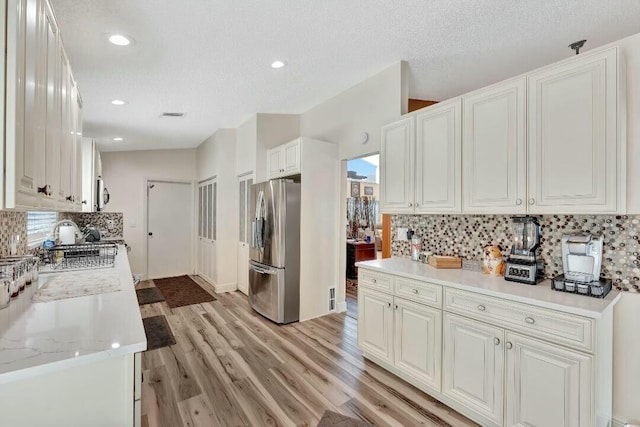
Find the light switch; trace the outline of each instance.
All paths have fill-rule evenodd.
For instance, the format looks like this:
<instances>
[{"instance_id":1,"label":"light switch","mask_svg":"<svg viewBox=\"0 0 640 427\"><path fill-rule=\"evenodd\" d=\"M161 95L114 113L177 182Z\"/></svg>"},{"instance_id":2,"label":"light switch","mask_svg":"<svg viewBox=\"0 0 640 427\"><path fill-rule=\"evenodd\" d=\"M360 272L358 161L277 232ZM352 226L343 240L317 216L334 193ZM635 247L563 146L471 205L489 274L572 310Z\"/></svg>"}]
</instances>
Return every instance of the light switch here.
<instances>
[{"instance_id":1,"label":"light switch","mask_svg":"<svg viewBox=\"0 0 640 427\"><path fill-rule=\"evenodd\" d=\"M407 236L408 228L398 228L397 231L397 240L400 241L406 241L408 240Z\"/></svg>"}]
</instances>

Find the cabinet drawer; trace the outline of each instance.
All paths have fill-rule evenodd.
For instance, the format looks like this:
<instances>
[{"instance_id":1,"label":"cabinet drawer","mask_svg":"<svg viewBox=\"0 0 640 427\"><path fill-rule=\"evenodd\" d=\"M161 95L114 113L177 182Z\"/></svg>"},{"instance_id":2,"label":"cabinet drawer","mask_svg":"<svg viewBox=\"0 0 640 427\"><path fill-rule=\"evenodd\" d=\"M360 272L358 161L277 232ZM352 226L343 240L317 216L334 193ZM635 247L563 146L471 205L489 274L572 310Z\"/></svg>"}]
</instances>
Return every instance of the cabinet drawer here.
<instances>
[{"instance_id":1,"label":"cabinet drawer","mask_svg":"<svg viewBox=\"0 0 640 427\"><path fill-rule=\"evenodd\" d=\"M442 308L442 286L400 277L395 277L395 295L408 299L412 301L418 302L433 306L438 308Z\"/></svg>"},{"instance_id":2,"label":"cabinet drawer","mask_svg":"<svg viewBox=\"0 0 640 427\"><path fill-rule=\"evenodd\" d=\"M455 289L445 289L445 310L457 313L512 330L517 331L555 343L591 352L594 344L594 325L593 320L577 316L515 302Z\"/></svg>"},{"instance_id":3,"label":"cabinet drawer","mask_svg":"<svg viewBox=\"0 0 640 427\"><path fill-rule=\"evenodd\" d=\"M358 286L366 287L370 288L384 291L388 292L392 292L393 288L393 277L384 274L378 273L360 268L358 271Z\"/></svg>"}]
</instances>

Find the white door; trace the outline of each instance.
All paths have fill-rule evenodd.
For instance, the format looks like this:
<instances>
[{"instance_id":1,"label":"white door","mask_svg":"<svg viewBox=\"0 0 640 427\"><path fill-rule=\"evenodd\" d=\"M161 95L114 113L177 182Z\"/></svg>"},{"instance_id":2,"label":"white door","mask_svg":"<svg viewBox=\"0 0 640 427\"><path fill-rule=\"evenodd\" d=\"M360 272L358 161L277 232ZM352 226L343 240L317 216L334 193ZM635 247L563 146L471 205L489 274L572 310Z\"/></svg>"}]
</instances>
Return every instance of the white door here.
<instances>
[{"instance_id":1,"label":"white door","mask_svg":"<svg viewBox=\"0 0 640 427\"><path fill-rule=\"evenodd\" d=\"M196 273L214 285L217 280L217 259L216 254L217 222L217 182L214 178L198 183L198 261L196 264Z\"/></svg>"},{"instance_id":2,"label":"white door","mask_svg":"<svg viewBox=\"0 0 640 427\"><path fill-rule=\"evenodd\" d=\"M461 101L459 98L426 108L423 113L416 116L416 142L415 213L452 212L461 212L461 206Z\"/></svg>"},{"instance_id":3,"label":"white door","mask_svg":"<svg viewBox=\"0 0 640 427\"><path fill-rule=\"evenodd\" d=\"M482 415L495 426L502 426L504 390L503 384L504 372L504 330L495 327L444 312L443 392L445 395Z\"/></svg>"},{"instance_id":4,"label":"white door","mask_svg":"<svg viewBox=\"0 0 640 427\"><path fill-rule=\"evenodd\" d=\"M506 401L507 426L539 426L574 427L595 425L595 420L591 419L592 383L592 357L582 353L566 349L508 332L507 337L507 380Z\"/></svg>"},{"instance_id":5,"label":"white door","mask_svg":"<svg viewBox=\"0 0 640 427\"><path fill-rule=\"evenodd\" d=\"M283 151L283 158L284 162L283 167L285 173L300 173L300 152L301 148L300 143L300 139L286 144L282 147Z\"/></svg>"},{"instance_id":6,"label":"white door","mask_svg":"<svg viewBox=\"0 0 640 427\"><path fill-rule=\"evenodd\" d=\"M365 352L375 356L388 363L393 364L393 297L385 294L361 288L358 292L358 343L360 348Z\"/></svg>"},{"instance_id":7,"label":"white door","mask_svg":"<svg viewBox=\"0 0 640 427\"><path fill-rule=\"evenodd\" d=\"M148 279L179 276L191 273L192 251L192 185L188 183L149 181L147 190L148 222L147 226L148 236Z\"/></svg>"},{"instance_id":8,"label":"white door","mask_svg":"<svg viewBox=\"0 0 640 427\"><path fill-rule=\"evenodd\" d=\"M526 78L519 78L476 92L472 95L463 97L463 212L526 213L526 103L525 98Z\"/></svg>"},{"instance_id":9,"label":"white door","mask_svg":"<svg viewBox=\"0 0 640 427\"><path fill-rule=\"evenodd\" d=\"M396 367L416 380L437 391L441 391L442 323L442 311L411 302L400 298L394 298L395 318L395 341L394 362Z\"/></svg>"},{"instance_id":10,"label":"white door","mask_svg":"<svg viewBox=\"0 0 640 427\"><path fill-rule=\"evenodd\" d=\"M618 68L618 51L616 47L594 55L582 55L570 62L551 67L529 75L528 100L529 188L529 213L576 213L617 212L617 203L618 153L621 148L618 144Z\"/></svg>"},{"instance_id":11,"label":"white door","mask_svg":"<svg viewBox=\"0 0 640 427\"><path fill-rule=\"evenodd\" d=\"M284 154L281 146L268 151L267 154L268 162L269 178L274 178L282 175L284 171L284 160L283 158Z\"/></svg>"},{"instance_id":12,"label":"white door","mask_svg":"<svg viewBox=\"0 0 640 427\"><path fill-rule=\"evenodd\" d=\"M248 293L249 271L249 240L251 236L250 205L249 196L250 198L250 189L253 182L252 174L248 174L238 178L239 186L239 210L238 208L239 216L238 220L239 224L239 235L238 256L237 277L238 289L246 295Z\"/></svg>"},{"instance_id":13,"label":"white door","mask_svg":"<svg viewBox=\"0 0 640 427\"><path fill-rule=\"evenodd\" d=\"M414 168L415 130L415 118L411 116L382 127L382 134L380 158L380 208L382 213L414 213Z\"/></svg>"}]
</instances>

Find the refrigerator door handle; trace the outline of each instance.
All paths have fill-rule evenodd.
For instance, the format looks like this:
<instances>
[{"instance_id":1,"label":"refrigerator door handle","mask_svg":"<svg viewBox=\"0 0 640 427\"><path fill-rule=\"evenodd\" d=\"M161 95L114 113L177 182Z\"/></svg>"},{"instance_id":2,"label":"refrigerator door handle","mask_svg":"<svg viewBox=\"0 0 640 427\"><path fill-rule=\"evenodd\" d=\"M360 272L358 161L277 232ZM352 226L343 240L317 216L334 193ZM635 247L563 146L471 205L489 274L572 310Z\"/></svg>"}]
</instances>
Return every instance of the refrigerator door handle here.
<instances>
[{"instance_id":1,"label":"refrigerator door handle","mask_svg":"<svg viewBox=\"0 0 640 427\"><path fill-rule=\"evenodd\" d=\"M252 263L250 263L250 268L255 271L262 274L267 274L272 275L277 274L277 271L274 269L266 269L258 266Z\"/></svg>"}]
</instances>

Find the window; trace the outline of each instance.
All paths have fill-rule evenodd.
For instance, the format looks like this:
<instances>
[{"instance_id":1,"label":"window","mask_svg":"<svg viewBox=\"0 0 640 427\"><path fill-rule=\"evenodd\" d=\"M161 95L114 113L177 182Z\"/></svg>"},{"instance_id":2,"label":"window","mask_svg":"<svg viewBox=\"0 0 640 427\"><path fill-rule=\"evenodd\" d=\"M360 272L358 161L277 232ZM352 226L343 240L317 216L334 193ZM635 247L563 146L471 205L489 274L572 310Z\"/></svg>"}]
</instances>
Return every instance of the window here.
<instances>
[{"instance_id":1,"label":"window","mask_svg":"<svg viewBox=\"0 0 640 427\"><path fill-rule=\"evenodd\" d=\"M48 236L58 220L58 216L57 212L49 212L29 211L27 214L27 246L31 249L41 245L44 239Z\"/></svg>"}]
</instances>

